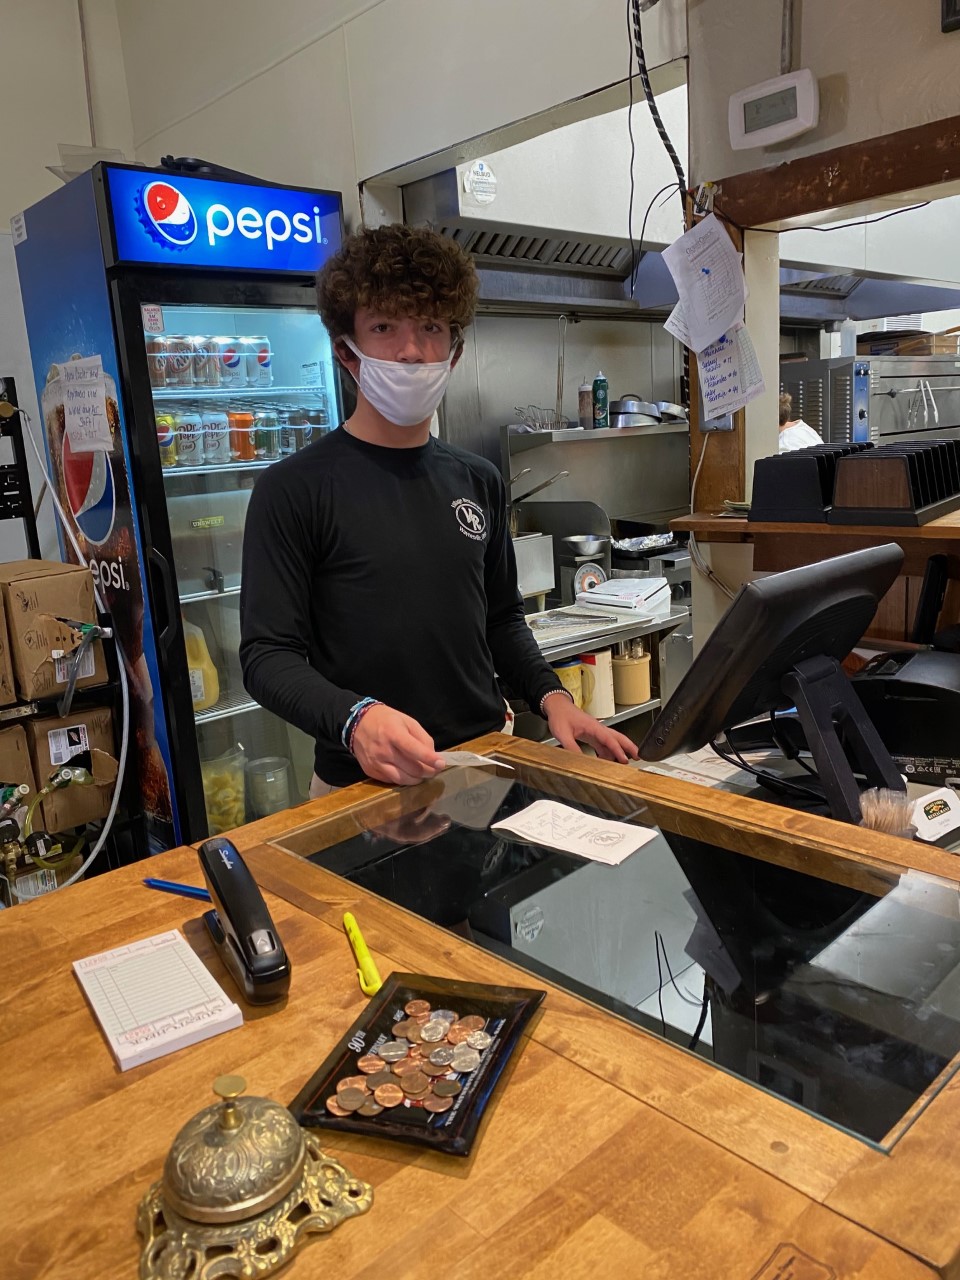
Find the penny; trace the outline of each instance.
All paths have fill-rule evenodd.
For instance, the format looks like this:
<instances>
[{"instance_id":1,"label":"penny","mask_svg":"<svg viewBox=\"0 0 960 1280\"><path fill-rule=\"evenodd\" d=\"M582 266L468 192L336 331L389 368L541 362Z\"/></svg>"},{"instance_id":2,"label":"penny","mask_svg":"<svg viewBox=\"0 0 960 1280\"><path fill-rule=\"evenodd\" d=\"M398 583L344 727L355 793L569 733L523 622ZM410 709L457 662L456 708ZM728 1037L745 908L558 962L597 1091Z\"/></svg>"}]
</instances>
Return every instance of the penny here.
<instances>
[{"instance_id":1,"label":"penny","mask_svg":"<svg viewBox=\"0 0 960 1280\"><path fill-rule=\"evenodd\" d=\"M412 1022L408 1019L402 1019L393 1024L392 1032L395 1039L407 1038L411 1026L416 1026L417 1024Z\"/></svg>"},{"instance_id":2,"label":"penny","mask_svg":"<svg viewBox=\"0 0 960 1280\"><path fill-rule=\"evenodd\" d=\"M377 1055L372 1053L360 1057L357 1062L357 1066L360 1072L366 1074L372 1074L381 1071L385 1065L384 1060Z\"/></svg>"},{"instance_id":3,"label":"penny","mask_svg":"<svg viewBox=\"0 0 960 1280\"><path fill-rule=\"evenodd\" d=\"M366 1077L367 1087L374 1092L380 1085L395 1083L396 1077L389 1068Z\"/></svg>"},{"instance_id":4,"label":"penny","mask_svg":"<svg viewBox=\"0 0 960 1280\"><path fill-rule=\"evenodd\" d=\"M369 1090L366 1075L346 1077L340 1080L335 1088L338 1095L342 1094L347 1088L357 1089L366 1094Z\"/></svg>"},{"instance_id":5,"label":"penny","mask_svg":"<svg viewBox=\"0 0 960 1280\"><path fill-rule=\"evenodd\" d=\"M432 1043L444 1039L447 1033L448 1028L448 1024L441 1021L431 1020L423 1025L420 1030L421 1037L424 1042Z\"/></svg>"},{"instance_id":6,"label":"penny","mask_svg":"<svg viewBox=\"0 0 960 1280\"><path fill-rule=\"evenodd\" d=\"M432 1088L433 1094L439 1097L454 1097L461 1092L461 1086L458 1081L447 1079L434 1080Z\"/></svg>"},{"instance_id":7,"label":"penny","mask_svg":"<svg viewBox=\"0 0 960 1280\"><path fill-rule=\"evenodd\" d=\"M419 1071L410 1073L400 1078L400 1084L404 1094L415 1097L426 1093L430 1087L430 1081L427 1075Z\"/></svg>"},{"instance_id":8,"label":"penny","mask_svg":"<svg viewBox=\"0 0 960 1280\"><path fill-rule=\"evenodd\" d=\"M362 1106L369 1096L366 1091L354 1088L349 1088L338 1093L337 1100L342 1108L348 1112L352 1112L357 1110Z\"/></svg>"},{"instance_id":9,"label":"penny","mask_svg":"<svg viewBox=\"0 0 960 1280\"><path fill-rule=\"evenodd\" d=\"M453 1097L449 1096L432 1096L424 1099L422 1104L424 1109L433 1113L442 1113L448 1111L453 1105Z\"/></svg>"},{"instance_id":10,"label":"penny","mask_svg":"<svg viewBox=\"0 0 960 1280\"><path fill-rule=\"evenodd\" d=\"M405 1038L409 1040L412 1045L418 1045L421 1041L421 1031L420 1026L415 1020L411 1020L407 1025L405 1033Z\"/></svg>"},{"instance_id":11,"label":"penny","mask_svg":"<svg viewBox=\"0 0 960 1280\"><path fill-rule=\"evenodd\" d=\"M442 1065L427 1061L420 1064L420 1070L425 1074L431 1077L438 1077L447 1074L450 1069L450 1065Z\"/></svg>"},{"instance_id":12,"label":"penny","mask_svg":"<svg viewBox=\"0 0 960 1280\"><path fill-rule=\"evenodd\" d=\"M446 1067L453 1061L455 1050L450 1046L446 1045L442 1045L433 1050L429 1056L429 1062L434 1065Z\"/></svg>"},{"instance_id":13,"label":"penny","mask_svg":"<svg viewBox=\"0 0 960 1280\"><path fill-rule=\"evenodd\" d=\"M398 1041L389 1041L380 1047L379 1052L379 1056L386 1062L393 1063L407 1056L408 1046L406 1042Z\"/></svg>"},{"instance_id":14,"label":"penny","mask_svg":"<svg viewBox=\"0 0 960 1280\"><path fill-rule=\"evenodd\" d=\"M420 1064L417 1060L406 1058L393 1064L392 1069L393 1074L400 1077L416 1072L420 1070Z\"/></svg>"},{"instance_id":15,"label":"penny","mask_svg":"<svg viewBox=\"0 0 960 1280\"><path fill-rule=\"evenodd\" d=\"M374 1098L368 1098L361 1107L357 1110L356 1114L367 1118L375 1116L381 1113L385 1108L377 1103Z\"/></svg>"},{"instance_id":16,"label":"penny","mask_svg":"<svg viewBox=\"0 0 960 1280\"><path fill-rule=\"evenodd\" d=\"M411 1016L415 1016L429 1013L431 1008L430 1003L422 999L412 999L405 1004L404 1008L404 1012Z\"/></svg>"},{"instance_id":17,"label":"penny","mask_svg":"<svg viewBox=\"0 0 960 1280\"><path fill-rule=\"evenodd\" d=\"M437 1020L444 1021L451 1024L458 1020L458 1015L453 1011L445 1009L432 1010L432 1019Z\"/></svg>"},{"instance_id":18,"label":"penny","mask_svg":"<svg viewBox=\"0 0 960 1280\"><path fill-rule=\"evenodd\" d=\"M449 1028L446 1039L452 1044L455 1045L465 1042L468 1036L473 1033L469 1027L465 1027L462 1020Z\"/></svg>"},{"instance_id":19,"label":"penny","mask_svg":"<svg viewBox=\"0 0 960 1280\"><path fill-rule=\"evenodd\" d=\"M392 1083L380 1085L375 1091L374 1096L377 1103L386 1108L391 1108L400 1104L404 1098L404 1093L399 1084Z\"/></svg>"},{"instance_id":20,"label":"penny","mask_svg":"<svg viewBox=\"0 0 960 1280\"><path fill-rule=\"evenodd\" d=\"M468 1031L483 1030L486 1024L486 1019L478 1015L469 1015L460 1019L458 1026L465 1027Z\"/></svg>"},{"instance_id":21,"label":"penny","mask_svg":"<svg viewBox=\"0 0 960 1280\"><path fill-rule=\"evenodd\" d=\"M326 1108L334 1115L341 1118L348 1116L350 1112L342 1107L337 1097L333 1096L326 1099Z\"/></svg>"},{"instance_id":22,"label":"penny","mask_svg":"<svg viewBox=\"0 0 960 1280\"><path fill-rule=\"evenodd\" d=\"M471 1047L480 1051L487 1049L492 1042L492 1037L485 1031L478 1030L470 1033L467 1038L466 1043Z\"/></svg>"},{"instance_id":23,"label":"penny","mask_svg":"<svg viewBox=\"0 0 960 1280\"><path fill-rule=\"evenodd\" d=\"M451 1064L452 1069L457 1072L473 1072L480 1064L480 1053L474 1049L464 1046L460 1046L455 1054Z\"/></svg>"},{"instance_id":24,"label":"penny","mask_svg":"<svg viewBox=\"0 0 960 1280\"><path fill-rule=\"evenodd\" d=\"M428 1010L425 1012L411 1016L413 1021L422 1026L427 1021L431 1019L432 1015Z\"/></svg>"}]
</instances>

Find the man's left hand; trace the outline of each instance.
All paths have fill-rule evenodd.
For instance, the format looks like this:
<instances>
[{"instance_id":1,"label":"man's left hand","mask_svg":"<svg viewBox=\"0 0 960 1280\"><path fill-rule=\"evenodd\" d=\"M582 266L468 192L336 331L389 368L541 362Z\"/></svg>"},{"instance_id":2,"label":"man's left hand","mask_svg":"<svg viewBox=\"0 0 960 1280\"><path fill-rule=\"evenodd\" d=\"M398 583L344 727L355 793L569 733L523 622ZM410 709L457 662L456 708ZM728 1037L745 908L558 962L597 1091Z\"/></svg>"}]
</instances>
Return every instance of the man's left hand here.
<instances>
[{"instance_id":1,"label":"man's left hand","mask_svg":"<svg viewBox=\"0 0 960 1280\"><path fill-rule=\"evenodd\" d=\"M624 735L604 725L597 719L577 707L568 696L559 692L544 699L543 708L551 734L563 749L580 752L579 742L585 743L592 747L599 758L624 763L639 756L637 745Z\"/></svg>"}]
</instances>

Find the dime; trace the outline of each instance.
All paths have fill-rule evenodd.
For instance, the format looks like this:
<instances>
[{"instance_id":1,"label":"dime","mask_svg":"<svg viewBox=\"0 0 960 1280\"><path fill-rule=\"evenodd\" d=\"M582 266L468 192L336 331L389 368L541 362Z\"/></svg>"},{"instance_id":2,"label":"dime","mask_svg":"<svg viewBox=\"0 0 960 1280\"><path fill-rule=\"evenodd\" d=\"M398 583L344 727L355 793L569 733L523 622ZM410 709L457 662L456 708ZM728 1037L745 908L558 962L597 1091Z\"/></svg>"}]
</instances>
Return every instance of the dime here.
<instances>
[{"instance_id":1,"label":"dime","mask_svg":"<svg viewBox=\"0 0 960 1280\"><path fill-rule=\"evenodd\" d=\"M366 1083L368 1088L374 1092L380 1085L387 1084L391 1084L396 1082L396 1077L390 1069L386 1069L375 1074L366 1077Z\"/></svg>"},{"instance_id":2,"label":"dime","mask_svg":"<svg viewBox=\"0 0 960 1280\"><path fill-rule=\"evenodd\" d=\"M480 1053L474 1049L462 1046L456 1051L451 1064L452 1069L457 1072L473 1072L480 1064Z\"/></svg>"},{"instance_id":3,"label":"dime","mask_svg":"<svg viewBox=\"0 0 960 1280\"><path fill-rule=\"evenodd\" d=\"M353 1088L349 1088L338 1093L337 1100L342 1108L349 1113L358 1110L365 1102L370 1095L364 1090Z\"/></svg>"},{"instance_id":4,"label":"dime","mask_svg":"<svg viewBox=\"0 0 960 1280\"><path fill-rule=\"evenodd\" d=\"M459 1020L459 1026L464 1027L469 1031L482 1030L486 1024L486 1019L478 1015L469 1015Z\"/></svg>"},{"instance_id":5,"label":"dime","mask_svg":"<svg viewBox=\"0 0 960 1280\"><path fill-rule=\"evenodd\" d=\"M447 1074L451 1068L447 1065L436 1064L430 1061L420 1062L420 1070L425 1074L431 1077L439 1077Z\"/></svg>"},{"instance_id":6,"label":"dime","mask_svg":"<svg viewBox=\"0 0 960 1280\"><path fill-rule=\"evenodd\" d=\"M458 1081L449 1079L434 1080L432 1088L434 1095L441 1098L446 1097L453 1098L461 1092L461 1086Z\"/></svg>"},{"instance_id":7,"label":"dime","mask_svg":"<svg viewBox=\"0 0 960 1280\"><path fill-rule=\"evenodd\" d=\"M358 1089L366 1094L369 1090L366 1075L346 1077L340 1080L335 1088L338 1095L342 1094L347 1088Z\"/></svg>"},{"instance_id":8,"label":"dime","mask_svg":"<svg viewBox=\"0 0 960 1280\"><path fill-rule=\"evenodd\" d=\"M380 1047L379 1051L379 1056L386 1062L394 1063L407 1056L408 1048L408 1044L404 1041L389 1041Z\"/></svg>"},{"instance_id":9,"label":"dime","mask_svg":"<svg viewBox=\"0 0 960 1280\"><path fill-rule=\"evenodd\" d=\"M418 1097L427 1093L430 1087L430 1081L427 1075L421 1072L412 1072L400 1078L400 1084L404 1094L410 1097Z\"/></svg>"},{"instance_id":10,"label":"dime","mask_svg":"<svg viewBox=\"0 0 960 1280\"><path fill-rule=\"evenodd\" d=\"M440 1020L452 1024L458 1020L458 1016L454 1011L444 1009L433 1010L431 1016L433 1020Z\"/></svg>"},{"instance_id":11,"label":"dime","mask_svg":"<svg viewBox=\"0 0 960 1280\"><path fill-rule=\"evenodd\" d=\"M462 1020L449 1027L446 1037L450 1044L457 1045L463 1043L472 1032L469 1027L465 1027Z\"/></svg>"},{"instance_id":12,"label":"dime","mask_svg":"<svg viewBox=\"0 0 960 1280\"><path fill-rule=\"evenodd\" d=\"M379 1086L374 1093L374 1097L377 1103L386 1108L391 1108L400 1104L404 1098L404 1093L399 1084L392 1083Z\"/></svg>"},{"instance_id":13,"label":"dime","mask_svg":"<svg viewBox=\"0 0 960 1280\"><path fill-rule=\"evenodd\" d=\"M368 1098L358 1110L356 1114L366 1117L372 1117L381 1113L385 1108L378 1103L372 1098Z\"/></svg>"},{"instance_id":14,"label":"dime","mask_svg":"<svg viewBox=\"0 0 960 1280\"><path fill-rule=\"evenodd\" d=\"M492 1042L492 1037L485 1031L478 1030L470 1033L467 1038L466 1043L471 1047L480 1051L487 1049Z\"/></svg>"},{"instance_id":15,"label":"dime","mask_svg":"<svg viewBox=\"0 0 960 1280\"><path fill-rule=\"evenodd\" d=\"M422 1104L425 1110L434 1113L442 1113L448 1111L453 1105L453 1097L449 1096L432 1096L424 1099Z\"/></svg>"},{"instance_id":16,"label":"dime","mask_svg":"<svg viewBox=\"0 0 960 1280\"><path fill-rule=\"evenodd\" d=\"M327 1099L325 1104L328 1110L334 1115L341 1118L348 1116L350 1112L346 1110L340 1105L340 1101L335 1095Z\"/></svg>"},{"instance_id":17,"label":"dime","mask_svg":"<svg viewBox=\"0 0 960 1280\"><path fill-rule=\"evenodd\" d=\"M432 1020L424 1024L420 1030L421 1037L424 1042L433 1043L444 1039L447 1033L448 1028L448 1024L442 1021Z\"/></svg>"},{"instance_id":18,"label":"dime","mask_svg":"<svg viewBox=\"0 0 960 1280\"><path fill-rule=\"evenodd\" d=\"M358 1059L357 1064L359 1071L365 1074L372 1074L381 1071L385 1065L384 1060L376 1054L371 1053L363 1056Z\"/></svg>"},{"instance_id":19,"label":"dime","mask_svg":"<svg viewBox=\"0 0 960 1280\"><path fill-rule=\"evenodd\" d=\"M404 1005L404 1011L411 1016L415 1016L429 1013L431 1008L428 1001L421 999L412 999Z\"/></svg>"},{"instance_id":20,"label":"dime","mask_svg":"<svg viewBox=\"0 0 960 1280\"><path fill-rule=\"evenodd\" d=\"M445 1045L441 1045L432 1051L429 1056L429 1062L434 1065L446 1067L453 1061L455 1051L451 1046Z\"/></svg>"}]
</instances>

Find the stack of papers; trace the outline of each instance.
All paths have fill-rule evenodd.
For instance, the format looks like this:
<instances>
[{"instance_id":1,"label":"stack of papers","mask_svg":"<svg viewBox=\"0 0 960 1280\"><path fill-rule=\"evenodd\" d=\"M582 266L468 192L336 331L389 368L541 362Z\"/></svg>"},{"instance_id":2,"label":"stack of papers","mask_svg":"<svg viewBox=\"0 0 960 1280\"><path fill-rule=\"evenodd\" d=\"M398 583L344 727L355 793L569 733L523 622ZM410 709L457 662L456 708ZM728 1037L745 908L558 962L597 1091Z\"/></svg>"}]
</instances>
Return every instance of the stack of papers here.
<instances>
[{"instance_id":1,"label":"stack of papers","mask_svg":"<svg viewBox=\"0 0 960 1280\"><path fill-rule=\"evenodd\" d=\"M599 584L587 592L578 593L576 598L578 603L628 610L652 619L666 617L670 615L671 595L669 584L664 577L626 578L613 579Z\"/></svg>"},{"instance_id":2,"label":"stack of papers","mask_svg":"<svg viewBox=\"0 0 960 1280\"><path fill-rule=\"evenodd\" d=\"M597 817L554 801L540 800L512 816L492 825L491 830L509 832L533 843L573 854L612 866L618 865L630 855L655 838L658 833L655 829Z\"/></svg>"}]
</instances>

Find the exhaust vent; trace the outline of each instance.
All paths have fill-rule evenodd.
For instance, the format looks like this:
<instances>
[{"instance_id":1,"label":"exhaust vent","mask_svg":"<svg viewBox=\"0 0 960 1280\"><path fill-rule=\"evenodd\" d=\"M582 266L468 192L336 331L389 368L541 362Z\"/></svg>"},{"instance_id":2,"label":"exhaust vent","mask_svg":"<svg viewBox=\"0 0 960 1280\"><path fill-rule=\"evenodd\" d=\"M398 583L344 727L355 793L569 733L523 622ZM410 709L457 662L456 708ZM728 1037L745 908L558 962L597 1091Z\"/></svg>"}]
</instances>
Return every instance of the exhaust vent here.
<instances>
[{"instance_id":1,"label":"exhaust vent","mask_svg":"<svg viewBox=\"0 0 960 1280\"><path fill-rule=\"evenodd\" d=\"M506 264L516 267L573 270L611 276L621 280L626 279L630 269L630 249L614 245L578 239L553 238L516 234L497 229L478 230L463 226L441 225L436 228L440 233L453 239L483 265Z\"/></svg>"}]
</instances>

